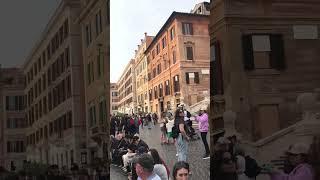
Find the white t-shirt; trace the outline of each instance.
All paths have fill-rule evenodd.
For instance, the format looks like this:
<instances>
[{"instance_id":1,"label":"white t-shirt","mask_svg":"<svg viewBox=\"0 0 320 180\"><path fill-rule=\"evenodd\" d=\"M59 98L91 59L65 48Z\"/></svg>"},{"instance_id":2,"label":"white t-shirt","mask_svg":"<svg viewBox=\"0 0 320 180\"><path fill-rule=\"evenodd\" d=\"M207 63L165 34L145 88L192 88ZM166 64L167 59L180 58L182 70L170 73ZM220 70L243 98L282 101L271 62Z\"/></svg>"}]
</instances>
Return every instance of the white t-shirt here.
<instances>
[{"instance_id":1,"label":"white t-shirt","mask_svg":"<svg viewBox=\"0 0 320 180\"><path fill-rule=\"evenodd\" d=\"M168 176L167 171L164 165L162 164L156 164L155 166L154 164L154 168L153 172L159 176L161 180L168 180Z\"/></svg>"},{"instance_id":2,"label":"white t-shirt","mask_svg":"<svg viewBox=\"0 0 320 180\"><path fill-rule=\"evenodd\" d=\"M184 110L184 121L188 121L189 119L187 116L187 112L188 111Z\"/></svg>"},{"instance_id":3,"label":"white t-shirt","mask_svg":"<svg viewBox=\"0 0 320 180\"><path fill-rule=\"evenodd\" d=\"M174 120L168 120L168 123L166 125L167 131L168 133L172 132L172 128L174 125Z\"/></svg>"}]
</instances>

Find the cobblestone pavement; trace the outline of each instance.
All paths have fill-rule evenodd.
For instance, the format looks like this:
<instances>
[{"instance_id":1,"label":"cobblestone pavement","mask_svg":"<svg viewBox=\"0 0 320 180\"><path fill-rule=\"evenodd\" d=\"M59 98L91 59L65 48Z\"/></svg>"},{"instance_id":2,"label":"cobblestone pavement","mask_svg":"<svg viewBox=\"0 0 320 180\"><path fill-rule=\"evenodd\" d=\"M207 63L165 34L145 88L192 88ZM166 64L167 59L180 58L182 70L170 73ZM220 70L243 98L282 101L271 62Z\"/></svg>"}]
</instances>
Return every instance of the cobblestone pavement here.
<instances>
[{"instance_id":1,"label":"cobblestone pavement","mask_svg":"<svg viewBox=\"0 0 320 180\"><path fill-rule=\"evenodd\" d=\"M189 142L188 161L190 163L190 167L192 172L191 180L209 180L210 170L209 166L210 164L210 159L204 160L201 158L204 153L204 147L201 139ZM161 135L160 129L158 124L157 126L150 130L146 128L140 130L140 137L148 144L150 148L154 148L158 150L161 157L162 157L169 167L171 172L174 164L177 160L176 153L176 149L174 145L161 145L160 140L160 133ZM125 180L128 178L122 174L120 168L111 166L111 180ZM208 138L208 142L210 142L209 140ZM209 139L209 134L208 137Z\"/></svg>"}]
</instances>

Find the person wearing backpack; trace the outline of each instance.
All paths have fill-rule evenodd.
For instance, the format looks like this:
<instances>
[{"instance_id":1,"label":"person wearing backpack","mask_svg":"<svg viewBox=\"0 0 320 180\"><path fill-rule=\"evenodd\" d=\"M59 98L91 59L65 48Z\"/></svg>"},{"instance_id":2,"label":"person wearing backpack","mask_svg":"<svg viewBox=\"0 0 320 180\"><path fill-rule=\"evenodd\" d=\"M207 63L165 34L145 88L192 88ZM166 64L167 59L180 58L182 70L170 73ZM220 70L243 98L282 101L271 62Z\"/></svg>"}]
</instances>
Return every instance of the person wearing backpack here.
<instances>
[{"instance_id":1,"label":"person wearing backpack","mask_svg":"<svg viewBox=\"0 0 320 180\"><path fill-rule=\"evenodd\" d=\"M254 167L254 164L253 166L252 162L246 161L244 150L240 148L239 147L235 153L236 157L237 172L238 176L238 180L255 180L255 177L259 174L256 174L257 170L253 168L251 170L250 167ZM258 167L257 165L256 167Z\"/></svg>"},{"instance_id":2,"label":"person wearing backpack","mask_svg":"<svg viewBox=\"0 0 320 180\"><path fill-rule=\"evenodd\" d=\"M184 114L183 110L179 109L176 112L175 116L175 120L173 130L175 131L175 135L178 131L178 136L175 138L177 139L176 144L178 157L178 161L187 161L187 155L188 149L187 140L190 140L190 137L187 136L185 129Z\"/></svg>"},{"instance_id":3,"label":"person wearing backpack","mask_svg":"<svg viewBox=\"0 0 320 180\"><path fill-rule=\"evenodd\" d=\"M243 156L245 156L245 169L244 173L248 178L248 180L255 180L258 175L259 175L261 171L261 166L260 168L256 161L256 160L249 156L247 155L246 157L243 153Z\"/></svg>"}]
</instances>

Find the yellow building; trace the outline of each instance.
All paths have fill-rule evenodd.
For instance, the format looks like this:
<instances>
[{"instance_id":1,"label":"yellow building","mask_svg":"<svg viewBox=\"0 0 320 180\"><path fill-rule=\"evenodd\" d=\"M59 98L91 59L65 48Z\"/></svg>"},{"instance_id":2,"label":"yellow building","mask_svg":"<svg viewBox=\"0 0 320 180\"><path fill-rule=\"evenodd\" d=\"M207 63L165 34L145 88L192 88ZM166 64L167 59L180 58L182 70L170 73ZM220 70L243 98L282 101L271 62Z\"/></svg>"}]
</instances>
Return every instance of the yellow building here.
<instances>
[{"instance_id":1,"label":"yellow building","mask_svg":"<svg viewBox=\"0 0 320 180\"><path fill-rule=\"evenodd\" d=\"M149 102L148 85L148 76L147 59L144 53L146 49L149 45L151 42L153 37L152 36L148 36L146 32L145 35L144 39L141 39L141 43L142 44L138 45L138 48L135 52L135 67L134 65L135 72L136 88L135 92L136 92L135 96L137 104L135 111L136 112L147 112L150 110L149 106L150 106Z\"/></svg>"},{"instance_id":2,"label":"yellow building","mask_svg":"<svg viewBox=\"0 0 320 180\"><path fill-rule=\"evenodd\" d=\"M135 79L136 78L134 74L135 60L131 59L125 68L120 78L117 83L119 100L118 109L119 112L129 114L135 113L134 112L136 105L135 92L136 88Z\"/></svg>"},{"instance_id":3,"label":"yellow building","mask_svg":"<svg viewBox=\"0 0 320 180\"><path fill-rule=\"evenodd\" d=\"M110 71L109 66L110 58L109 33L110 29L109 6L109 0L90 0L92 1L82 0L81 3L81 10L78 21L81 25L82 35L82 48L84 80L85 100L83 103L85 104L87 141L88 153L88 164L95 158L99 158L108 159L109 133L109 125L110 105L109 101L110 87Z\"/></svg>"}]
</instances>

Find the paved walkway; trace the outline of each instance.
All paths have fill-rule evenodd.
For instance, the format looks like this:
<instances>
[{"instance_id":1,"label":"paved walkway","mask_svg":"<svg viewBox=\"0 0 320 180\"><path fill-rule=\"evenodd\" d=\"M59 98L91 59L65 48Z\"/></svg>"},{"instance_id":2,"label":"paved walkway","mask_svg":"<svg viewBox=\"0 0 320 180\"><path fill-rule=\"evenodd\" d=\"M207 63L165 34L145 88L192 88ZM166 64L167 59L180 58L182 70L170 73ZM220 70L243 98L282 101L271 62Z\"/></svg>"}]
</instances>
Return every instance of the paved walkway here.
<instances>
[{"instance_id":1,"label":"paved walkway","mask_svg":"<svg viewBox=\"0 0 320 180\"><path fill-rule=\"evenodd\" d=\"M204 160L201 158L204 153L204 147L201 139L189 142L189 146L188 161L190 163L190 167L192 172L191 180L205 180L209 179L210 172L209 168L210 164L210 159ZM176 153L176 149L174 145L161 145L160 140L160 133L161 135L160 129L158 124L157 126L150 130L146 128L140 130L140 137L148 144L150 148L154 148L157 149L161 157L162 157L169 167L171 172L174 164L177 160ZM125 180L128 178L123 175L118 167L111 166L111 180ZM209 134L208 137L209 138Z\"/></svg>"}]
</instances>

